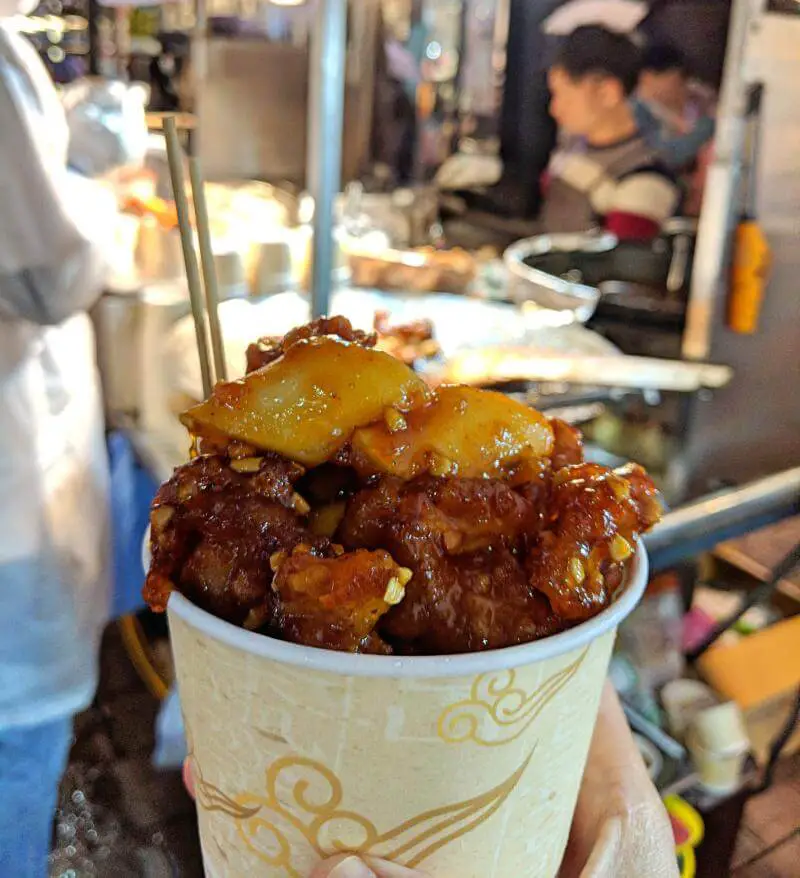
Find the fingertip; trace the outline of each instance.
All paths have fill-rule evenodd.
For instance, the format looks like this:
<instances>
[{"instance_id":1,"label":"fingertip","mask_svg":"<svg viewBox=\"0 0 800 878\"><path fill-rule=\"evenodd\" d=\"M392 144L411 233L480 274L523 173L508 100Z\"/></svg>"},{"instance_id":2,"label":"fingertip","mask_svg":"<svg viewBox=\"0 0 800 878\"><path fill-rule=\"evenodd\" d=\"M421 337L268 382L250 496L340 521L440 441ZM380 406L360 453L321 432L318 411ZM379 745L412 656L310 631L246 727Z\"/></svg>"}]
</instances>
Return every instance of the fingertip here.
<instances>
[{"instance_id":1,"label":"fingertip","mask_svg":"<svg viewBox=\"0 0 800 878\"><path fill-rule=\"evenodd\" d=\"M342 854L327 860L317 865L309 878L378 878L371 868L359 858L351 854Z\"/></svg>"},{"instance_id":2,"label":"fingertip","mask_svg":"<svg viewBox=\"0 0 800 878\"><path fill-rule=\"evenodd\" d=\"M193 800L195 797L195 787L194 780L191 768L191 761L188 759L183 762L182 772L183 782L187 791Z\"/></svg>"},{"instance_id":3,"label":"fingertip","mask_svg":"<svg viewBox=\"0 0 800 878\"><path fill-rule=\"evenodd\" d=\"M378 878L428 878L427 873L415 869L411 869L382 859L367 856L365 859L368 864L376 874Z\"/></svg>"}]
</instances>

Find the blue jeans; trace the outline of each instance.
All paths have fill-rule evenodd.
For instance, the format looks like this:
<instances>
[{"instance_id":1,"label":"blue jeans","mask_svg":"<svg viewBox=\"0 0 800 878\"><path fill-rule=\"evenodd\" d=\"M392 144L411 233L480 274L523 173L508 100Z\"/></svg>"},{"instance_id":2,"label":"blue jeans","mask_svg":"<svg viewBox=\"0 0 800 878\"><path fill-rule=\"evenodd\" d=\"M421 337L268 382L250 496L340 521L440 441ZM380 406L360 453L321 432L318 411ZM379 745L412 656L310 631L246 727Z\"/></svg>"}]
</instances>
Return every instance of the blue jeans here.
<instances>
[{"instance_id":1,"label":"blue jeans","mask_svg":"<svg viewBox=\"0 0 800 878\"><path fill-rule=\"evenodd\" d=\"M48 871L48 858L51 846L51 837L60 781L66 766L73 735L72 716L42 725L0 730L0 878L46 878Z\"/></svg>"}]
</instances>

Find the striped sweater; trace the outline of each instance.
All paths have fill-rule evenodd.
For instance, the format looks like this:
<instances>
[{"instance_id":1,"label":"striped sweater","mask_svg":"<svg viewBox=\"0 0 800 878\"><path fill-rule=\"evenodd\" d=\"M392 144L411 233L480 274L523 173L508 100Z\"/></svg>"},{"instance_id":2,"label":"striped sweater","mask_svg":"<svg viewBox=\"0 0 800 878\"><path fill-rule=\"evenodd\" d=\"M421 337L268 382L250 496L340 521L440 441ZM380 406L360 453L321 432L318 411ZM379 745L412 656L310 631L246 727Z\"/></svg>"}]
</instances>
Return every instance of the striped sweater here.
<instances>
[{"instance_id":1,"label":"striped sweater","mask_svg":"<svg viewBox=\"0 0 800 878\"><path fill-rule=\"evenodd\" d=\"M540 218L543 231L548 233L585 231L594 228L602 228L615 234L621 239L648 239L658 234L663 223L675 213L679 200L679 190L671 175L642 136L638 133L632 137L608 146L596 147L573 141L558 148L552 156L545 178L545 198Z\"/></svg>"}]
</instances>

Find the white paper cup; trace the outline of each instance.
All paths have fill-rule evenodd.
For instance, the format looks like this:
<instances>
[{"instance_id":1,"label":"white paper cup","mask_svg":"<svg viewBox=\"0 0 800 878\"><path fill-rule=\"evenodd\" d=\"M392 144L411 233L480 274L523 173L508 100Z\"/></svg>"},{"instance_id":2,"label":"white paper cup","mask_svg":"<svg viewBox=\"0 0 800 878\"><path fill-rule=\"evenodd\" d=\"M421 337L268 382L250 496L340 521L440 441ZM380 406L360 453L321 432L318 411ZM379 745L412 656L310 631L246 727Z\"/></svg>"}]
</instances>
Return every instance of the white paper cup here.
<instances>
[{"instance_id":1,"label":"white paper cup","mask_svg":"<svg viewBox=\"0 0 800 878\"><path fill-rule=\"evenodd\" d=\"M530 644L490 652L438 657L394 657L347 654L290 644L237 628L199 609L177 592L169 600L169 619L180 692L193 768L206 875L212 878L306 878L320 857L342 850L362 852L420 868L437 878L554 878L565 847L616 629L639 601L647 580L647 558L640 542L624 588L613 605L593 619L569 631Z\"/></svg>"},{"instance_id":2,"label":"white paper cup","mask_svg":"<svg viewBox=\"0 0 800 878\"><path fill-rule=\"evenodd\" d=\"M260 296L281 292L293 285L291 250L289 244L284 241L270 241L255 243L251 259L250 285L253 295Z\"/></svg>"},{"instance_id":3,"label":"white paper cup","mask_svg":"<svg viewBox=\"0 0 800 878\"><path fill-rule=\"evenodd\" d=\"M744 763L749 751L749 744L745 741L736 746L723 750L711 750L703 747L694 728L690 728L687 737L687 743L701 783L704 788L713 794L722 795L734 792L740 785Z\"/></svg>"},{"instance_id":4,"label":"white paper cup","mask_svg":"<svg viewBox=\"0 0 800 878\"><path fill-rule=\"evenodd\" d=\"M661 700L667 715L669 729L675 737L682 739L695 716L701 711L714 706L719 702L710 687L699 681L681 678L669 682L662 689L660 694Z\"/></svg>"},{"instance_id":5,"label":"white paper cup","mask_svg":"<svg viewBox=\"0 0 800 878\"><path fill-rule=\"evenodd\" d=\"M739 786L744 761L751 748L741 713L735 702L728 702L699 711L694 717L688 731L687 742L700 776L701 783L710 791L722 794L731 792Z\"/></svg>"},{"instance_id":6,"label":"white paper cup","mask_svg":"<svg viewBox=\"0 0 800 878\"><path fill-rule=\"evenodd\" d=\"M706 749L717 752L736 751L749 748L749 741L743 717L739 708L735 702L731 701L702 709L694 716L691 725L692 730L695 734L700 745Z\"/></svg>"}]
</instances>

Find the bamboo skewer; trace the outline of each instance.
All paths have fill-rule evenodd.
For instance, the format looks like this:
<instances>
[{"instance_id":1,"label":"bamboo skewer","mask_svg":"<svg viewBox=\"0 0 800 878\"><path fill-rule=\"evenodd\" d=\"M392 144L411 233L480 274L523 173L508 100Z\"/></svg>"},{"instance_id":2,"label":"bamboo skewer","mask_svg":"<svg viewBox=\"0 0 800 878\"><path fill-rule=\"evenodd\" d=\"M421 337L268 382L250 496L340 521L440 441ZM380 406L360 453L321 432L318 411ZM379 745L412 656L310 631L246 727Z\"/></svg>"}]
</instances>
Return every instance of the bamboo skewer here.
<instances>
[{"instance_id":1,"label":"bamboo skewer","mask_svg":"<svg viewBox=\"0 0 800 878\"><path fill-rule=\"evenodd\" d=\"M194 157L189 157L189 168L203 276L207 312L216 381L227 380L226 361L218 310L219 304L219 296L216 271L211 243L210 230L203 179L198 159Z\"/></svg>"},{"instance_id":2,"label":"bamboo skewer","mask_svg":"<svg viewBox=\"0 0 800 878\"><path fill-rule=\"evenodd\" d=\"M176 125L174 117L165 117L164 122L164 130L170 174L175 202L187 281L194 322L204 398L211 394L212 382L206 328L205 313L201 282L196 253L194 248L190 212L185 186L183 167L183 152L179 143Z\"/></svg>"}]
</instances>

